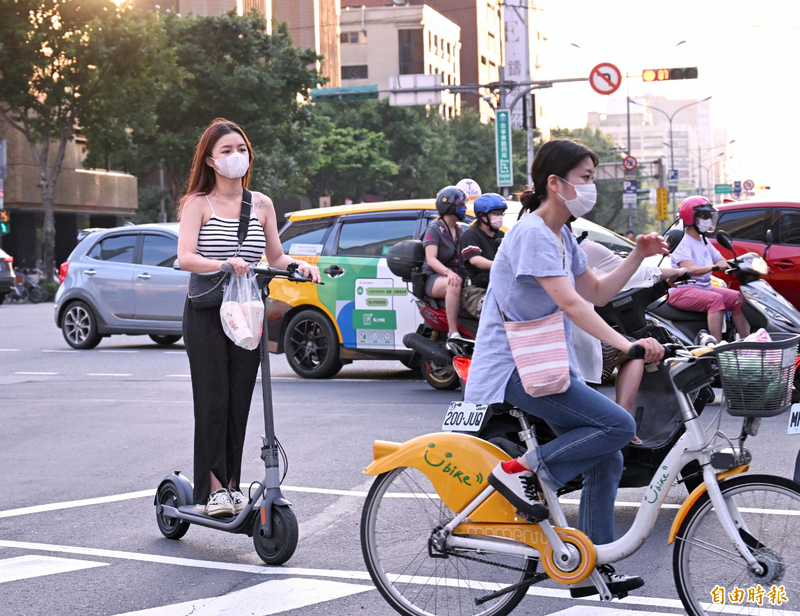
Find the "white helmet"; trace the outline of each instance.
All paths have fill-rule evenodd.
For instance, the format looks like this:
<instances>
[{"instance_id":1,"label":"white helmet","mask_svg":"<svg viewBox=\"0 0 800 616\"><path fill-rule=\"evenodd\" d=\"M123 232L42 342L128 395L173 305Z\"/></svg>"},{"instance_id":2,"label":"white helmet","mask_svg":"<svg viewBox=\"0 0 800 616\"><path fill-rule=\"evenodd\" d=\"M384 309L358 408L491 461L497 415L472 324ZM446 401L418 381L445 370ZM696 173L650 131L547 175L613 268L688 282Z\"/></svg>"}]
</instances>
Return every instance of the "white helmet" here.
<instances>
[{"instance_id":1,"label":"white helmet","mask_svg":"<svg viewBox=\"0 0 800 616\"><path fill-rule=\"evenodd\" d=\"M481 187L473 179L465 178L458 182L456 186L460 189L472 200L482 195Z\"/></svg>"}]
</instances>

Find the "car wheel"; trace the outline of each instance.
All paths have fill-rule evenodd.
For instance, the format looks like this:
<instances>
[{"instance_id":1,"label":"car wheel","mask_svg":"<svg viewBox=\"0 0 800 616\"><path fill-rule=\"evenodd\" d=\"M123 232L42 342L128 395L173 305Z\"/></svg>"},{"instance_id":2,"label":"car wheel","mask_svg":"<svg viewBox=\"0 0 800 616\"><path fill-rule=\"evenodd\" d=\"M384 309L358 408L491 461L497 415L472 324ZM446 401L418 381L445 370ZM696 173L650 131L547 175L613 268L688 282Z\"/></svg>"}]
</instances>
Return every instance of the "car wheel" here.
<instances>
[{"instance_id":1,"label":"car wheel","mask_svg":"<svg viewBox=\"0 0 800 616\"><path fill-rule=\"evenodd\" d=\"M92 349L98 345L102 337L97 331L97 323L95 315L89 306L81 301L76 301L69 304L62 318L62 333L67 343L72 347L76 349Z\"/></svg>"},{"instance_id":2,"label":"car wheel","mask_svg":"<svg viewBox=\"0 0 800 616\"><path fill-rule=\"evenodd\" d=\"M177 342L181 339L182 335L179 335L149 335L150 338L156 343L161 346L166 346L171 345Z\"/></svg>"},{"instance_id":3,"label":"car wheel","mask_svg":"<svg viewBox=\"0 0 800 616\"><path fill-rule=\"evenodd\" d=\"M328 378L338 373L343 365L339 356L339 344L335 329L328 319L321 313L314 310L302 310L292 317L287 326L284 336L284 349L287 361L292 369L300 376L306 378Z\"/></svg>"}]
</instances>

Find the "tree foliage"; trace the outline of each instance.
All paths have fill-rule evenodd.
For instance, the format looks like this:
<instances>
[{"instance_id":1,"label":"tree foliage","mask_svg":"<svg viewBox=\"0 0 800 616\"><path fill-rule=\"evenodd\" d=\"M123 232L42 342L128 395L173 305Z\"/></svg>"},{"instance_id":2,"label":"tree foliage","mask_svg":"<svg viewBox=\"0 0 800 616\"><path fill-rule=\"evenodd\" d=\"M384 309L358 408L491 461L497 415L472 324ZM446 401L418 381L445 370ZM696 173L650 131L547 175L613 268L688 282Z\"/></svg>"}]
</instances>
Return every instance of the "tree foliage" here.
<instances>
[{"instance_id":1,"label":"tree foliage","mask_svg":"<svg viewBox=\"0 0 800 616\"><path fill-rule=\"evenodd\" d=\"M176 55L181 78L161 91L154 112L158 131L153 134L132 134L132 148L120 151L121 163L141 174L162 164L175 201L182 195L190 169L195 147L204 130L214 118L223 117L241 125L250 139L255 155L251 188L273 195L299 194L305 182L305 173L310 163L307 131L310 119L309 109L298 103L298 94L305 95L323 79L313 67L319 58L313 50L301 50L294 47L285 25L275 28L270 36L265 32L263 16L253 12L240 17L234 11L226 14L205 17L164 15L161 20ZM99 152L95 141L89 141L90 150Z\"/></svg>"},{"instance_id":2,"label":"tree foliage","mask_svg":"<svg viewBox=\"0 0 800 616\"><path fill-rule=\"evenodd\" d=\"M100 133L103 125L120 140L130 128L146 134L155 130L154 95L169 70L171 55L165 34L154 14L141 13L107 0L17 0L0 3L0 115L26 138L38 165L44 214L44 267L49 279L52 275L55 235L53 200L67 145L74 138L77 126L87 127L87 132Z\"/></svg>"}]
</instances>

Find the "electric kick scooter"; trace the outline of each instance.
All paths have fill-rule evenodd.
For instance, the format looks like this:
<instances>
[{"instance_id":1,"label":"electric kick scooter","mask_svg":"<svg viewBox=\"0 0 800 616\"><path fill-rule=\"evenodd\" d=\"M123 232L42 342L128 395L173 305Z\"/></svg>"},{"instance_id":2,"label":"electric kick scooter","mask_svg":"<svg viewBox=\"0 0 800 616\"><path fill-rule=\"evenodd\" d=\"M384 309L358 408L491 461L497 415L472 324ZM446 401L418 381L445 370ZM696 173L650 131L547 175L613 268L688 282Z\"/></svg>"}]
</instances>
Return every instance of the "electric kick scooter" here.
<instances>
[{"instance_id":1,"label":"electric kick scooter","mask_svg":"<svg viewBox=\"0 0 800 616\"><path fill-rule=\"evenodd\" d=\"M215 518L206 514L204 505L193 505L193 488L189 480L178 471L166 476L159 485L154 502L158 527L164 537L177 540L185 535L191 523L227 532L252 536L257 555L268 565L281 565L290 559L296 549L298 538L298 524L290 503L282 494L280 486L282 480L279 467L279 453L285 459L285 454L275 436L269 358L267 343L267 313L265 309L261 346L261 374L265 433L262 437L261 457L265 464L265 475L262 481L251 484L247 495L248 503L238 515L228 518ZM265 298L269 296L269 282L275 278L283 278L297 282L311 282L298 273L296 264L292 264L285 270L263 267L254 267L259 287ZM233 272L233 268L228 264L223 264L223 271Z\"/></svg>"}]
</instances>

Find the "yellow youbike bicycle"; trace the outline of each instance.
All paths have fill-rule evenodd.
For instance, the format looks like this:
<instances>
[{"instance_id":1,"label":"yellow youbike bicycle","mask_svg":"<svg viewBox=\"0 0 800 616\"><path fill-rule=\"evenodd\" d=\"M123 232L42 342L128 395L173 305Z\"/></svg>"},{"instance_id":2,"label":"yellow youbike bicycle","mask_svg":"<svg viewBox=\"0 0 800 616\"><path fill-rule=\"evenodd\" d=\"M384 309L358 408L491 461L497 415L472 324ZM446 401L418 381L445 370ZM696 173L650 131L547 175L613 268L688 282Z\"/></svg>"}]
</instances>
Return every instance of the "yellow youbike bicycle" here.
<instances>
[{"instance_id":1,"label":"yellow youbike bicycle","mask_svg":"<svg viewBox=\"0 0 800 616\"><path fill-rule=\"evenodd\" d=\"M363 473L377 476L364 503L361 526L362 551L372 579L386 601L399 613L410 616L476 615L499 616L510 613L522 600L530 586L548 578L566 586L590 578L604 601L613 597L596 567L625 559L638 550L650 536L660 508L682 468L694 460L701 465L703 482L688 495L674 519L668 541L674 545L673 568L675 585L687 613L693 616L716 612L754 614L800 612L800 485L786 478L769 475L746 475L752 455L744 446L746 438L757 435L760 419L789 410L799 335L773 334L773 342L737 343L688 352L671 345L667 348L670 375L686 429L655 474L630 529L614 543L595 546L583 532L569 526L556 494L543 484L543 497L550 510L550 519L533 525L518 517L513 507L486 481L494 466L510 457L492 444L463 433L431 433L402 443L375 441L374 460ZM720 375L724 394L718 417L704 428L691 402L691 394L714 381ZM719 431L722 409L743 419L740 433L732 438ZM515 409L512 413L520 421L521 437L530 451L539 445L524 412ZM461 407L464 413L486 413L485 407Z\"/></svg>"}]
</instances>

